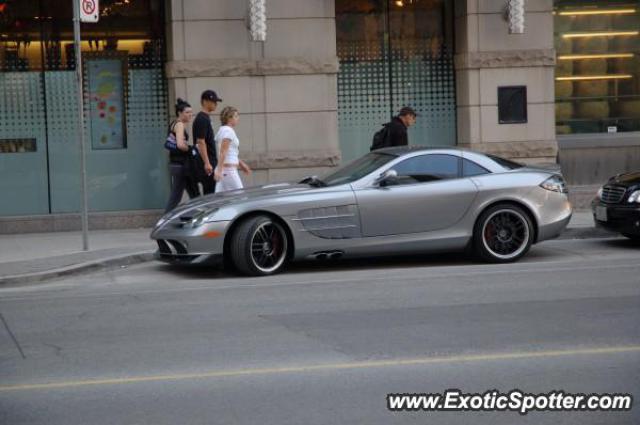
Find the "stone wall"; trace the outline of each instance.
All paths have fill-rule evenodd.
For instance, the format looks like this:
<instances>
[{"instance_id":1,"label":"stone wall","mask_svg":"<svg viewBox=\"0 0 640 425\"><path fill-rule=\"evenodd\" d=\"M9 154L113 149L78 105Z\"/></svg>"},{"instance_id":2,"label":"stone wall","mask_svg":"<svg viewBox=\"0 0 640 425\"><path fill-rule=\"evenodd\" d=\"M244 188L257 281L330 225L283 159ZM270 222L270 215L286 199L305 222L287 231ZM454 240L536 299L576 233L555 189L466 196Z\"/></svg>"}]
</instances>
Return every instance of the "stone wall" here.
<instances>
[{"instance_id":1,"label":"stone wall","mask_svg":"<svg viewBox=\"0 0 640 425\"><path fill-rule=\"evenodd\" d=\"M611 177L620 173L640 171L640 138L638 133L619 133L617 134L596 134L566 135L558 137L560 146L559 159L563 174L570 185L602 185Z\"/></svg>"},{"instance_id":2,"label":"stone wall","mask_svg":"<svg viewBox=\"0 0 640 425\"><path fill-rule=\"evenodd\" d=\"M458 145L500 155L526 162L555 162L557 153L555 133L554 78L555 56L553 42L553 0L526 0L525 34L509 34L507 22L504 18L506 0L455 0L456 57ZM527 87L527 102L528 122L521 124L499 124L497 92L498 86L523 85Z\"/></svg>"},{"instance_id":3,"label":"stone wall","mask_svg":"<svg viewBox=\"0 0 640 425\"><path fill-rule=\"evenodd\" d=\"M241 117L237 130L241 145L241 155L254 169L253 177L243 178L248 186L269 181L292 180L310 174L318 174L340 162L337 123L337 83L338 61L336 54L335 9L333 0L268 0L267 5L267 42L254 42L250 40L247 17L247 0L167 0L167 11L168 62L166 68L171 103L178 97L186 99L197 109L201 91L211 88L225 101L218 106L218 111L229 105L238 107ZM214 128L219 128L218 116L213 116Z\"/></svg>"}]
</instances>

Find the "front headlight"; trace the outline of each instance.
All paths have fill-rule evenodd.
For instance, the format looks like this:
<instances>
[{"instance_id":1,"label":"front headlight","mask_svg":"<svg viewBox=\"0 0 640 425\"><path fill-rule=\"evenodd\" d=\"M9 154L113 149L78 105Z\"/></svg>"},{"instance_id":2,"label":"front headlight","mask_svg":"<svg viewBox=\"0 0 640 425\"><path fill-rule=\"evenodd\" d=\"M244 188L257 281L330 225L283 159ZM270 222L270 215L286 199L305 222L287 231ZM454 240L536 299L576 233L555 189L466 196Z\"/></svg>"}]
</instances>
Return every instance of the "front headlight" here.
<instances>
[{"instance_id":1,"label":"front headlight","mask_svg":"<svg viewBox=\"0 0 640 425\"><path fill-rule=\"evenodd\" d=\"M215 209L203 211L194 216L189 223L194 228L206 223L213 221L213 217L218 210L216 207Z\"/></svg>"},{"instance_id":2,"label":"front headlight","mask_svg":"<svg viewBox=\"0 0 640 425\"><path fill-rule=\"evenodd\" d=\"M640 203L640 190L634 190L636 191L632 192L627 201L629 203Z\"/></svg>"},{"instance_id":3,"label":"front headlight","mask_svg":"<svg viewBox=\"0 0 640 425\"><path fill-rule=\"evenodd\" d=\"M164 224L171 218L172 213L171 211L169 212L164 214L157 222L155 226L155 228L161 227Z\"/></svg>"},{"instance_id":4,"label":"front headlight","mask_svg":"<svg viewBox=\"0 0 640 425\"><path fill-rule=\"evenodd\" d=\"M558 175L554 175L549 178L540 184L540 188L541 187L547 190L562 193L568 193L565 183L562 177Z\"/></svg>"}]
</instances>

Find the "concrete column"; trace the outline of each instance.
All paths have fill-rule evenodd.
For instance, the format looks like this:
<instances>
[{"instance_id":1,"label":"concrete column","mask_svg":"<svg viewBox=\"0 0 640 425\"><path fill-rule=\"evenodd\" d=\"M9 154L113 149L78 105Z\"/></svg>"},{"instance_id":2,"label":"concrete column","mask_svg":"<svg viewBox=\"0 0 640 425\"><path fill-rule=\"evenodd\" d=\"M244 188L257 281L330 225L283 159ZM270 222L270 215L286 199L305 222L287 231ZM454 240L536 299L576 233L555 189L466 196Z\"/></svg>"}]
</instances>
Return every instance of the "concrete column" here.
<instances>
[{"instance_id":1,"label":"concrete column","mask_svg":"<svg viewBox=\"0 0 640 425\"><path fill-rule=\"evenodd\" d=\"M455 62L457 86L458 145L530 163L556 161L554 78L555 54L553 40L553 0L526 0L525 34L508 34L508 22L503 18L507 0L455 0L455 19L456 49ZM527 100L528 122L523 124L499 124L498 119L497 91L499 86L508 86L523 85L527 87Z\"/></svg>"},{"instance_id":2,"label":"concrete column","mask_svg":"<svg viewBox=\"0 0 640 425\"><path fill-rule=\"evenodd\" d=\"M168 41L168 60L166 72L169 83L169 96L172 103L177 96L187 99L194 107L198 107L200 92L209 88L215 90L224 100L219 109L229 105L239 108L241 117L237 131L241 145L241 155L256 171L246 184L296 179L305 175L319 173L338 164L340 160L337 124L337 83L338 59L336 54L335 9L333 0L268 0L267 5L267 41L263 43L250 41L247 17L248 2L244 0L167 0L169 7L167 27ZM220 127L218 118L214 116L214 128Z\"/></svg>"}]
</instances>

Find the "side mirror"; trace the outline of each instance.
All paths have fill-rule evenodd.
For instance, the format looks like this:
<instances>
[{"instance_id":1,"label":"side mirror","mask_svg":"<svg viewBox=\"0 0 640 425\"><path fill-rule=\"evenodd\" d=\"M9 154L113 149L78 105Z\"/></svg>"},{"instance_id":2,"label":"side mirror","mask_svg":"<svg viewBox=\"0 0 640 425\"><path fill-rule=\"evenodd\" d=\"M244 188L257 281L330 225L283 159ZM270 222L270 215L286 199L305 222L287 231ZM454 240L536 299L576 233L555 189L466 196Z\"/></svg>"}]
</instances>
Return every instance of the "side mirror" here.
<instances>
[{"instance_id":1,"label":"side mirror","mask_svg":"<svg viewBox=\"0 0 640 425\"><path fill-rule=\"evenodd\" d=\"M398 177L397 171L393 169L390 169L381 174L377 181L377 182L380 187L384 187L395 184L397 181L397 175Z\"/></svg>"}]
</instances>

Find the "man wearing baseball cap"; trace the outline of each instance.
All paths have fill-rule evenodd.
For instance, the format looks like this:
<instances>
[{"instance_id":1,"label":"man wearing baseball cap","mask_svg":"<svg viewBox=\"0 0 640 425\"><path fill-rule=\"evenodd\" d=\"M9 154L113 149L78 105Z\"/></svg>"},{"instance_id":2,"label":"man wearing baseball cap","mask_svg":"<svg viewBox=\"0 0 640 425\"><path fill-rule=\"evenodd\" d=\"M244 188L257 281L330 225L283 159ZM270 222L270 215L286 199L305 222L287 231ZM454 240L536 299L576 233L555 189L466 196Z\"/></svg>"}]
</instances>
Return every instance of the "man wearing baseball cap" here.
<instances>
[{"instance_id":1,"label":"man wearing baseball cap","mask_svg":"<svg viewBox=\"0 0 640 425\"><path fill-rule=\"evenodd\" d=\"M414 109L408 106L404 106L400 110L398 115L394 117L391 121L383 125L382 129L375 133L370 150L374 150L394 146L404 146L408 145L408 128L415 124L417 115Z\"/></svg>"},{"instance_id":2,"label":"man wearing baseball cap","mask_svg":"<svg viewBox=\"0 0 640 425\"><path fill-rule=\"evenodd\" d=\"M197 115L193 124L193 134L198 150L200 159L197 172L196 173L198 180L203 185L203 194L215 193L215 181L213 177L213 171L217 164L214 136L214 132L211 124L210 115L216 110L218 102L223 100L212 90L205 90L201 96L201 103L202 109Z\"/></svg>"},{"instance_id":3,"label":"man wearing baseball cap","mask_svg":"<svg viewBox=\"0 0 640 425\"><path fill-rule=\"evenodd\" d=\"M409 106L405 106L400 109L399 113L389 124L389 132L390 142L389 146L404 146L408 145L408 128L416 123L417 114L413 108Z\"/></svg>"}]
</instances>

